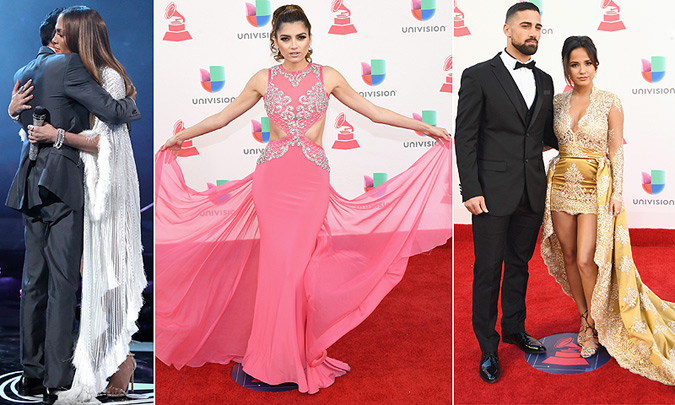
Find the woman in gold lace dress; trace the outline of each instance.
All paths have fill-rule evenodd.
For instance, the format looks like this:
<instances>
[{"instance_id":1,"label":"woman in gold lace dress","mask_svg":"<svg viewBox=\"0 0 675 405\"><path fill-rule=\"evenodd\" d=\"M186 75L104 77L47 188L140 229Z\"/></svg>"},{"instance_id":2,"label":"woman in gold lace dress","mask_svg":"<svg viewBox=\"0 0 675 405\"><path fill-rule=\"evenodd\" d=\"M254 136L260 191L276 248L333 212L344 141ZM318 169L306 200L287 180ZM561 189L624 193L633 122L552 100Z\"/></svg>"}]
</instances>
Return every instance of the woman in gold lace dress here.
<instances>
[{"instance_id":1,"label":"woman in gold lace dress","mask_svg":"<svg viewBox=\"0 0 675 405\"><path fill-rule=\"evenodd\" d=\"M559 142L561 152L549 164L546 210L543 223L541 252L550 274L554 276L565 292L573 298L581 318L578 340L583 358L593 356L601 343L623 368L665 384L675 385L675 304L662 300L642 283L632 259L626 213L622 206L623 160L623 112L619 98L614 94L594 87L593 82L599 63L595 46L588 36L574 36L566 39L562 51L563 67L567 81L573 85L573 90L554 97L554 130Z\"/></svg>"}]
</instances>

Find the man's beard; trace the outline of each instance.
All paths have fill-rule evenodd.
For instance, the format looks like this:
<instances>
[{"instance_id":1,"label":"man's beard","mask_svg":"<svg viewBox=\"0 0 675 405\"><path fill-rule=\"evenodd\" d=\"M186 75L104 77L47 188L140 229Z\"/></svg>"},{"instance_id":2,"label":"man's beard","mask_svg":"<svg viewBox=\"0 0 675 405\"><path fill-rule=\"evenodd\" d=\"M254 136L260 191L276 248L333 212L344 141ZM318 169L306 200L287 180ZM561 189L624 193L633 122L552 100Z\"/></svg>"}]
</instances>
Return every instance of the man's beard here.
<instances>
[{"instance_id":1,"label":"man's beard","mask_svg":"<svg viewBox=\"0 0 675 405\"><path fill-rule=\"evenodd\" d=\"M516 44L512 39L512 45L520 52L525 55L531 55L535 54L538 48L538 41L533 45L528 44L524 42L521 44Z\"/></svg>"}]
</instances>

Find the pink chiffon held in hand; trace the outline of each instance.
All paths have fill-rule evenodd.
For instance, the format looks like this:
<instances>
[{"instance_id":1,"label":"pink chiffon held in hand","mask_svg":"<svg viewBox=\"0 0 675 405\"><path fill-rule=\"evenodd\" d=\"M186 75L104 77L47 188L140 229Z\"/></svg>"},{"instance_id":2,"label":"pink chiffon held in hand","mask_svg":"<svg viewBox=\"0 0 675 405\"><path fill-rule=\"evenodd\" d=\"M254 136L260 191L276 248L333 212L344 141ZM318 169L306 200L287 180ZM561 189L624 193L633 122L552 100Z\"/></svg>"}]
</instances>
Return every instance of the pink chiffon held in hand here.
<instances>
[{"instance_id":1,"label":"pink chiffon held in hand","mask_svg":"<svg viewBox=\"0 0 675 405\"><path fill-rule=\"evenodd\" d=\"M330 187L328 165L323 149L306 138L303 133L325 112L326 99L319 66L312 64L304 71L293 75L278 68L271 69L266 105L271 120L280 125L289 136L269 142L252 175L199 193L186 186L180 167L169 150L156 155L156 296L157 358L178 368L213 363L241 362L246 373L269 384L297 382L299 391L314 393L350 370L347 364L326 356L326 349L363 321L403 276L409 257L445 243L452 235L451 200L451 155L449 142L435 145L406 171L353 200L344 199ZM275 110L274 96L309 94L307 88L320 100L306 108L313 113L296 119L297 125L287 126L275 116L281 109Z\"/></svg>"}]
</instances>

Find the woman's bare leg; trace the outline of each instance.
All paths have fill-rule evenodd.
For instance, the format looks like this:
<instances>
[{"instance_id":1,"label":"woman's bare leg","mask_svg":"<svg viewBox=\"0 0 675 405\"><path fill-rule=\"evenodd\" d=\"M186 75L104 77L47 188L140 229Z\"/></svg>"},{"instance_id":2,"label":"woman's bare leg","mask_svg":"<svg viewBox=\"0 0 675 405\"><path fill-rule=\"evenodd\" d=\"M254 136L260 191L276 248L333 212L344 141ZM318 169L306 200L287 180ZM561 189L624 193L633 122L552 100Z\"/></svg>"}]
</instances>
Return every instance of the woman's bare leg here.
<instances>
[{"instance_id":1,"label":"woman's bare leg","mask_svg":"<svg viewBox=\"0 0 675 405\"><path fill-rule=\"evenodd\" d=\"M582 346L582 357L589 357L593 355L597 352L598 343L597 334L594 321L591 316L592 297L598 273L598 268L594 260L595 250L596 250L597 218L595 214L579 214L577 221L577 262L585 296L588 308L588 312L586 320L589 327L585 333L587 343Z\"/></svg>"},{"instance_id":2,"label":"woman's bare leg","mask_svg":"<svg viewBox=\"0 0 675 405\"><path fill-rule=\"evenodd\" d=\"M577 216L568 214L563 212L551 212L554 231L560 243L562 249L566 274L570 287L572 296L577 306L579 314L582 314L588 310L586 297L584 293L584 289L577 262L577 242L578 238L577 233Z\"/></svg>"},{"instance_id":3,"label":"woman's bare leg","mask_svg":"<svg viewBox=\"0 0 675 405\"><path fill-rule=\"evenodd\" d=\"M577 221L577 262L585 296L589 310L592 302L592 296L596 281L598 272L598 268L594 260L596 246L597 222L596 215L592 214L579 214ZM591 327L595 323L589 319Z\"/></svg>"}]
</instances>

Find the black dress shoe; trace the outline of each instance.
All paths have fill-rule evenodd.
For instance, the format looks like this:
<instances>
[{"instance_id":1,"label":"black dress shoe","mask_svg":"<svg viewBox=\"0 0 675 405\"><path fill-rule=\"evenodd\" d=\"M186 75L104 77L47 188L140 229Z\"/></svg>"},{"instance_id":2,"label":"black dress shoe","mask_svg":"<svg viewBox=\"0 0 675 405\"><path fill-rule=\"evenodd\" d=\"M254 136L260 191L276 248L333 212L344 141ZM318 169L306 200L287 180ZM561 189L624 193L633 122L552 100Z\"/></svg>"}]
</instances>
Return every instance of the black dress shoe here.
<instances>
[{"instance_id":1,"label":"black dress shoe","mask_svg":"<svg viewBox=\"0 0 675 405\"><path fill-rule=\"evenodd\" d=\"M479 369L479 374L481 378L485 381L489 383L493 383L497 381L500 377L501 373L498 356L497 352L492 352L488 353L483 353L481 359Z\"/></svg>"},{"instance_id":2,"label":"black dress shoe","mask_svg":"<svg viewBox=\"0 0 675 405\"><path fill-rule=\"evenodd\" d=\"M68 389L67 388L61 387L57 388L46 388L43 395L43 404L48 404L50 405L55 403L58 398L58 393L59 393Z\"/></svg>"},{"instance_id":3,"label":"black dress shoe","mask_svg":"<svg viewBox=\"0 0 675 405\"><path fill-rule=\"evenodd\" d=\"M504 343L515 344L522 350L527 353L538 354L545 353L546 349L544 345L524 331L516 334L504 334L502 339Z\"/></svg>"},{"instance_id":4,"label":"black dress shoe","mask_svg":"<svg viewBox=\"0 0 675 405\"><path fill-rule=\"evenodd\" d=\"M33 396L40 395L44 393L43 380L39 378L30 378L22 375L18 383L18 394L22 396Z\"/></svg>"}]
</instances>

